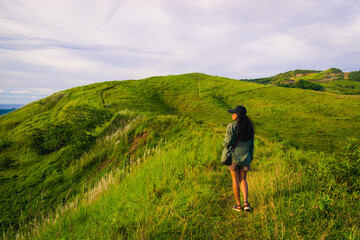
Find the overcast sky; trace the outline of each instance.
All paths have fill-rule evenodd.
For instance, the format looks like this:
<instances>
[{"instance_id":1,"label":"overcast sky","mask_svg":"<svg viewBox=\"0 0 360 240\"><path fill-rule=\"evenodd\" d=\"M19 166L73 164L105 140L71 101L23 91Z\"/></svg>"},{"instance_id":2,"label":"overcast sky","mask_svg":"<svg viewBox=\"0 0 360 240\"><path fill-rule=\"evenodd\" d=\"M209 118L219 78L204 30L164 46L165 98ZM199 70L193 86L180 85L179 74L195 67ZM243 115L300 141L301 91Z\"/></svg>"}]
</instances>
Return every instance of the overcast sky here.
<instances>
[{"instance_id":1,"label":"overcast sky","mask_svg":"<svg viewBox=\"0 0 360 240\"><path fill-rule=\"evenodd\" d=\"M187 0L4 0L0 0L0 103L26 103L43 98L55 92L77 86L98 82L116 80L141 79L153 76L198 72L237 79L266 77L294 69L306 69L325 70L334 66L348 72L360 69L360 0Z\"/></svg>"}]
</instances>

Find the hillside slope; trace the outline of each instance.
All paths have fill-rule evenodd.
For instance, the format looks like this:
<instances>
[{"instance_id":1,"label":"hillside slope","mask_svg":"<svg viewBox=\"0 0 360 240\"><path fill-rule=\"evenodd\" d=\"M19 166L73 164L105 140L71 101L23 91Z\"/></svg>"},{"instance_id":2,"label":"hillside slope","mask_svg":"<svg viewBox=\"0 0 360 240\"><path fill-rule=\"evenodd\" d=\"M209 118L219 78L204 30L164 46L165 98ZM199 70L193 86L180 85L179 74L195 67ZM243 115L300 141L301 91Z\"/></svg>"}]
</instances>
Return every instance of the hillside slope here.
<instances>
[{"instance_id":1,"label":"hillside slope","mask_svg":"<svg viewBox=\"0 0 360 240\"><path fill-rule=\"evenodd\" d=\"M174 143L174 151L194 151L192 158L199 159L196 141L210 133L212 141L207 142L217 147L215 153L208 152L202 157L209 159L210 169L217 169L220 146L226 125L230 120L226 110L241 104L249 108L249 115L255 123L257 136L282 142L287 146L327 152L339 151L347 138L360 136L360 105L359 96L341 96L309 91L268 86L201 74L185 74L176 76L156 77L135 81L117 81L94 84L62 91L1 117L0 119L1 153L2 168L0 177L1 183L1 206L3 210L1 218L1 226L17 226L22 225L32 218L42 218L59 204L69 201L75 201L75 197L90 191L96 182L114 169L125 172L119 175L126 173L132 165L146 153L150 156L162 142ZM193 145L186 147L186 136L192 136L193 131L201 133L192 137ZM151 193L162 195L165 190L157 189L157 179ZM46 139L47 145L34 143L36 139ZM198 127L188 129L192 124ZM189 165L198 164L192 160ZM178 142L185 145L177 147ZM191 176L198 174L189 172ZM184 172L179 178L184 178Z\"/></svg>"},{"instance_id":2,"label":"hillside slope","mask_svg":"<svg viewBox=\"0 0 360 240\"><path fill-rule=\"evenodd\" d=\"M349 141L347 146L358 148L357 157L351 161L353 152L344 153L341 157L344 163L339 162L335 156L299 150L277 143L271 143L257 138L255 144L256 155L248 177L250 202L254 209L252 213L237 212L230 210L234 202L231 184L231 177L226 167L219 164L222 148L223 128L217 128L174 116L159 116L151 120L146 121L143 130L138 132L139 136L152 132L153 128L160 125L167 129L163 133L164 140L152 148L148 148L140 158L132 158L128 167L116 169L101 179L91 191L70 203L65 203L56 213L25 227L17 237L37 239L175 239L272 239L357 239L359 235L359 182L360 144L353 145Z\"/></svg>"},{"instance_id":3,"label":"hillside slope","mask_svg":"<svg viewBox=\"0 0 360 240\"><path fill-rule=\"evenodd\" d=\"M331 68L325 71L309 70L296 70L278 74L275 76L264 78L245 80L245 81L258 83L268 85L270 84L285 87L295 88L308 89L327 92L337 94L356 95L360 95L360 71L344 72L342 70L335 68Z\"/></svg>"}]
</instances>

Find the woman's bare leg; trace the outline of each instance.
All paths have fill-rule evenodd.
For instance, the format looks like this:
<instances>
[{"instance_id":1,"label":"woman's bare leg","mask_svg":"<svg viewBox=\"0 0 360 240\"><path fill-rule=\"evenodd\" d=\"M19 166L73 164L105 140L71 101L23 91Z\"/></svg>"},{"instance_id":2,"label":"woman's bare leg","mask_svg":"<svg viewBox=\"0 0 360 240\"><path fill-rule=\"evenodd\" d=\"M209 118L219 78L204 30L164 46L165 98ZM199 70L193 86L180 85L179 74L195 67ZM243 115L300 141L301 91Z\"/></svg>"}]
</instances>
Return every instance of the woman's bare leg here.
<instances>
[{"instance_id":1,"label":"woman's bare leg","mask_svg":"<svg viewBox=\"0 0 360 240\"><path fill-rule=\"evenodd\" d=\"M239 170L235 170L237 171L230 171L232 176L233 190L234 194L237 204L237 205L241 205L240 198L240 193L239 182L240 178L238 177L240 177Z\"/></svg>"},{"instance_id":2,"label":"woman's bare leg","mask_svg":"<svg viewBox=\"0 0 360 240\"><path fill-rule=\"evenodd\" d=\"M240 187L243 195L244 201L245 202L249 201L248 200L248 186L246 178L247 174L247 170L246 172L243 168L240 168L239 174L240 182Z\"/></svg>"}]
</instances>

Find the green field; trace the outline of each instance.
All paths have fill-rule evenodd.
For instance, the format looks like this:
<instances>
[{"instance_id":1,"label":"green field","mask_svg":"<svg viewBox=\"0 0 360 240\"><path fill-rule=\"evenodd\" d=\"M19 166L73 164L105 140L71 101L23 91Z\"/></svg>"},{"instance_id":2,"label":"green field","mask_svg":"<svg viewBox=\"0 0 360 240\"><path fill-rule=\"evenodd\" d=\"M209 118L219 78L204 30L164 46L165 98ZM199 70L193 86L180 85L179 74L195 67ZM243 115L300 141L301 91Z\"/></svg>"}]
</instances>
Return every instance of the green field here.
<instances>
[{"instance_id":1,"label":"green field","mask_svg":"<svg viewBox=\"0 0 360 240\"><path fill-rule=\"evenodd\" d=\"M338 95L293 88L283 88L194 73L174 76L154 77L142 80L104 82L62 91L0 117L1 159L1 225L5 238L19 237L45 239L127 239L213 238L278 239L355 239L359 237L359 174L360 96ZM250 200L255 212L249 214L232 212L231 207L234 203L231 187L231 177L226 167L219 164L226 125L232 120L226 110L237 105L246 105L250 118L255 122L256 138L255 158L249 178Z\"/></svg>"}]
</instances>

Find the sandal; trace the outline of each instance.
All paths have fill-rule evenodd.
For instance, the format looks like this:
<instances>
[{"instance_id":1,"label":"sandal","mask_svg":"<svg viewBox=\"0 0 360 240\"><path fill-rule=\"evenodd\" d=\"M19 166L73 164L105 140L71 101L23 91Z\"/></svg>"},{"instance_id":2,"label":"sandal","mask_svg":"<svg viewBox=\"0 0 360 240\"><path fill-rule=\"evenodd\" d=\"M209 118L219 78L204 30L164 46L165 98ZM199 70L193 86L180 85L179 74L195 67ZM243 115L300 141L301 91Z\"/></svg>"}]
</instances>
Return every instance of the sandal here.
<instances>
[{"instance_id":1,"label":"sandal","mask_svg":"<svg viewBox=\"0 0 360 240\"><path fill-rule=\"evenodd\" d=\"M252 211L252 210L248 202L246 200L244 203L244 211L248 212Z\"/></svg>"},{"instance_id":2,"label":"sandal","mask_svg":"<svg viewBox=\"0 0 360 240\"><path fill-rule=\"evenodd\" d=\"M231 208L236 211L241 211L242 210L242 206L240 205L235 205Z\"/></svg>"}]
</instances>

